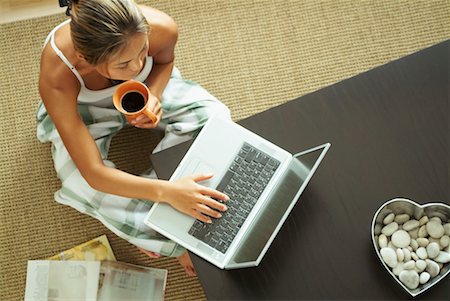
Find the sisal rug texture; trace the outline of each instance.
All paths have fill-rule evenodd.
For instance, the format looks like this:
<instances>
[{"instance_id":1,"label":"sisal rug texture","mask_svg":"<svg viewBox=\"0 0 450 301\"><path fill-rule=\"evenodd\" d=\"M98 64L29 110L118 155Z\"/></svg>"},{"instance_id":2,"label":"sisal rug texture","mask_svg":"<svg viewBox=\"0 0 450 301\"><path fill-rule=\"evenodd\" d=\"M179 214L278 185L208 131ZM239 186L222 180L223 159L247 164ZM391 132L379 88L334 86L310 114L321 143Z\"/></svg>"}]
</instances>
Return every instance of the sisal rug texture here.
<instances>
[{"instance_id":1,"label":"sisal rug texture","mask_svg":"<svg viewBox=\"0 0 450 301\"><path fill-rule=\"evenodd\" d=\"M234 121L241 119L435 44L450 37L450 1L340 1L336 0L322 1L253 1L243 0L199 1L175 0L171 1L139 1L163 10L174 18L179 25L180 35L176 53L176 64L186 78L197 81L230 107ZM118 238L97 221L56 203L52 194L61 186L53 169L49 145L39 143L35 137L35 112L39 97L37 86L41 46L48 32L67 17L63 14L0 25L0 194L0 300L22 300L24 294L27 260L44 258L106 233L118 260L135 264L169 269L169 276L166 300L204 300L205 296L197 279L187 277L174 258L148 259L129 243ZM150 167L148 155L159 140L159 133L131 128L127 128L114 138L110 156L122 170L138 173Z\"/></svg>"}]
</instances>

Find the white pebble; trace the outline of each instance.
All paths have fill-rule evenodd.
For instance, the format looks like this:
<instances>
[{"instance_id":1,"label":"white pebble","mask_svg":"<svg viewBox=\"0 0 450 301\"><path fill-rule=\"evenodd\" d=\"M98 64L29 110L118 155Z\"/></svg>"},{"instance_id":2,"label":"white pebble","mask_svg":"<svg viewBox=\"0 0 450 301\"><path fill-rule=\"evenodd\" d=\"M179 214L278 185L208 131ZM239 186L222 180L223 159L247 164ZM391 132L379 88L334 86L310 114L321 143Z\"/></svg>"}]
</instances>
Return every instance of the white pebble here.
<instances>
[{"instance_id":1,"label":"white pebble","mask_svg":"<svg viewBox=\"0 0 450 301\"><path fill-rule=\"evenodd\" d=\"M420 272L424 271L427 265L425 261L420 259L418 260L417 260L415 264L417 269L418 269L419 273Z\"/></svg>"},{"instance_id":2,"label":"white pebble","mask_svg":"<svg viewBox=\"0 0 450 301\"><path fill-rule=\"evenodd\" d=\"M411 241L410 235L404 230L399 230L395 232L392 235L391 242L392 240L393 245L399 248L403 248L409 246Z\"/></svg>"},{"instance_id":3,"label":"white pebble","mask_svg":"<svg viewBox=\"0 0 450 301\"><path fill-rule=\"evenodd\" d=\"M376 235L380 235L381 233L382 225L377 223L374 228L374 234Z\"/></svg>"},{"instance_id":4,"label":"white pebble","mask_svg":"<svg viewBox=\"0 0 450 301\"><path fill-rule=\"evenodd\" d=\"M393 222L395 217L394 213L391 213L387 215L383 220L383 224L386 225L387 225Z\"/></svg>"},{"instance_id":5,"label":"white pebble","mask_svg":"<svg viewBox=\"0 0 450 301\"><path fill-rule=\"evenodd\" d=\"M440 247L438 243L434 242L432 242L426 247L426 251L430 259L436 258L439 254L440 250Z\"/></svg>"},{"instance_id":6,"label":"white pebble","mask_svg":"<svg viewBox=\"0 0 450 301\"><path fill-rule=\"evenodd\" d=\"M431 243L434 242L439 244L440 243L440 239L436 239L436 238L429 237L428 239L430 244Z\"/></svg>"},{"instance_id":7,"label":"white pebble","mask_svg":"<svg viewBox=\"0 0 450 301\"><path fill-rule=\"evenodd\" d=\"M424 247L428 246L429 242L430 241L426 238L424 238L420 237L416 239L417 243L418 243L419 247Z\"/></svg>"},{"instance_id":8,"label":"white pebble","mask_svg":"<svg viewBox=\"0 0 450 301\"><path fill-rule=\"evenodd\" d=\"M397 257L398 262L402 262L404 259L404 254L402 250L403 249L398 248L396 251Z\"/></svg>"},{"instance_id":9,"label":"white pebble","mask_svg":"<svg viewBox=\"0 0 450 301\"><path fill-rule=\"evenodd\" d=\"M404 264L403 262L399 262L393 269L392 271L394 275L398 276L404 269Z\"/></svg>"},{"instance_id":10,"label":"white pebble","mask_svg":"<svg viewBox=\"0 0 450 301\"><path fill-rule=\"evenodd\" d=\"M388 243L388 241L387 237L383 234L381 234L378 238L378 243L380 248L384 248L387 247Z\"/></svg>"},{"instance_id":11,"label":"white pebble","mask_svg":"<svg viewBox=\"0 0 450 301\"><path fill-rule=\"evenodd\" d=\"M397 257L396 253L393 249L386 247L387 248L382 248L380 251L381 256L383 260L389 267L394 268L397 264Z\"/></svg>"},{"instance_id":12,"label":"white pebble","mask_svg":"<svg viewBox=\"0 0 450 301\"><path fill-rule=\"evenodd\" d=\"M422 216L424 217L420 218L419 223L420 226L424 225L429 221L428 216Z\"/></svg>"},{"instance_id":13,"label":"white pebble","mask_svg":"<svg viewBox=\"0 0 450 301\"><path fill-rule=\"evenodd\" d=\"M443 225L445 232L446 235L450 236L450 223L447 223Z\"/></svg>"},{"instance_id":14,"label":"white pebble","mask_svg":"<svg viewBox=\"0 0 450 301\"><path fill-rule=\"evenodd\" d=\"M411 258L416 261L419 260L419 259L418 255L414 252L411 252Z\"/></svg>"},{"instance_id":15,"label":"white pebble","mask_svg":"<svg viewBox=\"0 0 450 301\"><path fill-rule=\"evenodd\" d=\"M426 249L423 247L419 247L416 251L417 256L421 259L427 259L428 257L428 255Z\"/></svg>"},{"instance_id":16,"label":"white pebble","mask_svg":"<svg viewBox=\"0 0 450 301\"><path fill-rule=\"evenodd\" d=\"M409 249L405 248L402 249L402 250L404 254L404 261L406 262L410 260L411 260L411 253Z\"/></svg>"},{"instance_id":17,"label":"white pebble","mask_svg":"<svg viewBox=\"0 0 450 301\"><path fill-rule=\"evenodd\" d=\"M398 228L398 224L394 222L391 223L387 225L382 228L381 233L387 236L391 236Z\"/></svg>"},{"instance_id":18,"label":"white pebble","mask_svg":"<svg viewBox=\"0 0 450 301\"><path fill-rule=\"evenodd\" d=\"M418 287L419 283L419 276L417 272L415 271L405 271L407 270L400 272L399 277L400 281L408 288L411 289L415 289Z\"/></svg>"},{"instance_id":19,"label":"white pebble","mask_svg":"<svg viewBox=\"0 0 450 301\"><path fill-rule=\"evenodd\" d=\"M440 267L439 266L435 261L428 259L426 259L427 266L426 271L431 275L429 276L434 277L438 275L440 271Z\"/></svg>"},{"instance_id":20,"label":"white pebble","mask_svg":"<svg viewBox=\"0 0 450 301\"><path fill-rule=\"evenodd\" d=\"M423 225L419 228L418 237L424 238L428 236L428 233L426 229L426 225Z\"/></svg>"},{"instance_id":21,"label":"white pebble","mask_svg":"<svg viewBox=\"0 0 450 301\"><path fill-rule=\"evenodd\" d=\"M445 232L443 227L441 223L435 220L430 220L426 225L426 229L429 235L433 238L439 239L443 236Z\"/></svg>"},{"instance_id":22,"label":"white pebble","mask_svg":"<svg viewBox=\"0 0 450 301\"><path fill-rule=\"evenodd\" d=\"M439 223L440 224L442 224L442 221L439 217L435 216L437 217L433 217L429 219L431 221L435 221Z\"/></svg>"},{"instance_id":23,"label":"white pebble","mask_svg":"<svg viewBox=\"0 0 450 301\"><path fill-rule=\"evenodd\" d=\"M434 260L439 263L446 263L450 262L450 253L442 251L440 251L438 255Z\"/></svg>"},{"instance_id":24,"label":"white pebble","mask_svg":"<svg viewBox=\"0 0 450 301\"><path fill-rule=\"evenodd\" d=\"M429 273L425 272L422 272L420 275L419 282L420 284L424 284L427 283L430 278L431 277Z\"/></svg>"},{"instance_id":25,"label":"white pebble","mask_svg":"<svg viewBox=\"0 0 450 301\"><path fill-rule=\"evenodd\" d=\"M404 223L410 219L410 216L407 214L402 214L395 216L395 217L394 221L399 224L403 224Z\"/></svg>"},{"instance_id":26,"label":"white pebble","mask_svg":"<svg viewBox=\"0 0 450 301\"><path fill-rule=\"evenodd\" d=\"M411 270L415 268L415 262L414 260L410 260L410 261L404 263L403 269L404 268L406 270Z\"/></svg>"},{"instance_id":27,"label":"white pebble","mask_svg":"<svg viewBox=\"0 0 450 301\"><path fill-rule=\"evenodd\" d=\"M416 228L410 231L407 232L409 233L411 238L416 239L418 238L418 234L419 228Z\"/></svg>"},{"instance_id":28,"label":"white pebble","mask_svg":"<svg viewBox=\"0 0 450 301\"><path fill-rule=\"evenodd\" d=\"M419 246L416 240L415 239L411 239L411 241L410 246L411 246L413 251L416 251L417 250Z\"/></svg>"},{"instance_id":29,"label":"white pebble","mask_svg":"<svg viewBox=\"0 0 450 301\"><path fill-rule=\"evenodd\" d=\"M407 231L410 231L418 227L419 227L419 221L415 220L410 220L408 221L403 224L403 229Z\"/></svg>"},{"instance_id":30,"label":"white pebble","mask_svg":"<svg viewBox=\"0 0 450 301\"><path fill-rule=\"evenodd\" d=\"M445 236L442 236L439 242L440 246L443 248L444 248L450 245L450 237L447 235L443 235Z\"/></svg>"}]
</instances>

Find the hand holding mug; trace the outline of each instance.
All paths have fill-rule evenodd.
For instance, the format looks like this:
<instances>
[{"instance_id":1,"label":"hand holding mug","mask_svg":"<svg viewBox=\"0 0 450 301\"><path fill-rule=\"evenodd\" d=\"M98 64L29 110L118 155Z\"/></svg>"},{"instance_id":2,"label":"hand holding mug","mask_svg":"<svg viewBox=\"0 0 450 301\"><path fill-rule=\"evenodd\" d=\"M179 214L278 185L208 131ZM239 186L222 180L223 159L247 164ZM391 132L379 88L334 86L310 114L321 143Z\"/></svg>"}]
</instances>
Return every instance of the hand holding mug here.
<instances>
[{"instance_id":1,"label":"hand holding mug","mask_svg":"<svg viewBox=\"0 0 450 301\"><path fill-rule=\"evenodd\" d=\"M150 119L147 115L143 114L140 115L130 121L129 122L134 126L140 128L151 129L157 127L158 124L161 119L162 115L162 107L161 102L157 97L150 93L149 95L148 102L148 109L156 116L156 120L154 120Z\"/></svg>"},{"instance_id":2,"label":"hand holding mug","mask_svg":"<svg viewBox=\"0 0 450 301\"><path fill-rule=\"evenodd\" d=\"M159 99L150 93L150 92L146 85L140 82L133 80L129 80L119 85L116 89L113 95L113 101L114 105L118 111L125 115L129 123L144 128L152 128L156 127L162 115L161 106Z\"/></svg>"}]
</instances>

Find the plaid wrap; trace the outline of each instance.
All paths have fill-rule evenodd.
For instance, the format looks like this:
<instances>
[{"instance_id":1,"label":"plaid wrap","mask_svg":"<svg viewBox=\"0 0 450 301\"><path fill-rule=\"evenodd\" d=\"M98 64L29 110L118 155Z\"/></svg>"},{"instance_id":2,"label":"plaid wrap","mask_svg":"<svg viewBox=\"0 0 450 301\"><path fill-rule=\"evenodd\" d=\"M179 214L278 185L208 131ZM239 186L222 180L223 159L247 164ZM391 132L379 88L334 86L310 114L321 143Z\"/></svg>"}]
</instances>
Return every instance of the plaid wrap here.
<instances>
[{"instance_id":1,"label":"plaid wrap","mask_svg":"<svg viewBox=\"0 0 450 301\"><path fill-rule=\"evenodd\" d=\"M153 203L149 200L132 199L97 191L90 187L74 164L42 102L38 106L37 119L37 136L40 142L52 142L52 153L55 169L62 185L61 189L54 193L57 202L72 207L82 213L87 214L97 219L118 236L143 249L159 253L166 256L179 256L185 251L183 247L166 238L145 225L143 221ZM161 125L165 127L165 136L152 152L157 152L190 139L198 133L209 117L216 114L230 117L229 109L203 88L194 82L183 79L175 67L162 96L162 107L163 113ZM125 119L115 108L104 108L91 105L79 104L78 109L81 117L96 143L106 166L115 167L114 163L106 159L112 137L127 124Z\"/></svg>"}]
</instances>

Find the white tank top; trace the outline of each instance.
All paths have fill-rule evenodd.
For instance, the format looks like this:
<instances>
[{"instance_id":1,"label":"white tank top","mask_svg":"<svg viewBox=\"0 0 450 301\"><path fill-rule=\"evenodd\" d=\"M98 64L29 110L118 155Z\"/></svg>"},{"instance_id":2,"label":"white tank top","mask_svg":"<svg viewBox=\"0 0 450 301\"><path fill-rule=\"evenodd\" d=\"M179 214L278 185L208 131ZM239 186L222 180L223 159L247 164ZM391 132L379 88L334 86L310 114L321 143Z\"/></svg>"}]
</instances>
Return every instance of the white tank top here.
<instances>
[{"instance_id":1,"label":"white tank top","mask_svg":"<svg viewBox=\"0 0 450 301\"><path fill-rule=\"evenodd\" d=\"M80 90L78 96L78 103L85 104L89 104L101 107L112 107L112 96L115 89L117 85L113 86L100 90L91 90L86 87L82 78L78 71L76 69L58 48L55 43L54 38L55 32L64 25L70 22L70 18L57 26L50 32L45 41L44 48L50 40L51 46L60 59L65 63L78 79L80 83ZM147 56L146 59L145 64L141 71L141 72L133 79L142 82L146 80L152 69L153 63L153 59L151 56Z\"/></svg>"}]
</instances>

